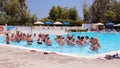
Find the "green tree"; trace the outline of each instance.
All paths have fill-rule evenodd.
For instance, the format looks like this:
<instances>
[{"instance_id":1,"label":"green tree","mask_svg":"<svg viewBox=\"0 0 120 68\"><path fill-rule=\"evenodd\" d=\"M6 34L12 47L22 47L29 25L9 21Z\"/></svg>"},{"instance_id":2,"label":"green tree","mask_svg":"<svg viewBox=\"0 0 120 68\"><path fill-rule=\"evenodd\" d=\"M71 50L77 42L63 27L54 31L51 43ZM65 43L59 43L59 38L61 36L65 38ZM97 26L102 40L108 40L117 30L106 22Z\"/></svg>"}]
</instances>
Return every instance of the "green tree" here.
<instances>
[{"instance_id":1,"label":"green tree","mask_svg":"<svg viewBox=\"0 0 120 68\"><path fill-rule=\"evenodd\" d=\"M87 4L86 0L85 3L83 5L83 11L84 21L83 19L84 23L88 23L90 18L90 9L87 5Z\"/></svg>"},{"instance_id":2,"label":"green tree","mask_svg":"<svg viewBox=\"0 0 120 68\"><path fill-rule=\"evenodd\" d=\"M19 4L20 2L21 11L27 10L26 0L18 0Z\"/></svg>"},{"instance_id":3,"label":"green tree","mask_svg":"<svg viewBox=\"0 0 120 68\"><path fill-rule=\"evenodd\" d=\"M62 7L61 6L57 6L57 14L59 16L57 16L59 20L61 17L62 11Z\"/></svg>"},{"instance_id":4,"label":"green tree","mask_svg":"<svg viewBox=\"0 0 120 68\"><path fill-rule=\"evenodd\" d=\"M110 3L111 7L111 9L116 15L114 22L117 24L120 23L120 1L115 0Z\"/></svg>"},{"instance_id":5,"label":"green tree","mask_svg":"<svg viewBox=\"0 0 120 68\"><path fill-rule=\"evenodd\" d=\"M69 11L69 19L75 21L78 19L78 14L76 8L70 8Z\"/></svg>"},{"instance_id":6,"label":"green tree","mask_svg":"<svg viewBox=\"0 0 120 68\"><path fill-rule=\"evenodd\" d=\"M92 15L91 18L93 23L104 22L105 22L105 18L106 19L104 15L105 15L107 10L108 10L109 4L109 0L102 0L104 1L99 0L95 0L92 6L91 15Z\"/></svg>"},{"instance_id":7,"label":"green tree","mask_svg":"<svg viewBox=\"0 0 120 68\"><path fill-rule=\"evenodd\" d=\"M3 12L7 2L7 0L0 0L0 12Z\"/></svg>"},{"instance_id":8,"label":"green tree","mask_svg":"<svg viewBox=\"0 0 120 68\"><path fill-rule=\"evenodd\" d=\"M30 13L28 11L27 7L26 0L0 0L0 17L1 15L0 21L2 21L2 23L0 22L2 24L4 19L5 20L7 20L3 22L6 23L10 25L21 25L32 24L36 19L37 18L36 15L30 15Z\"/></svg>"},{"instance_id":9,"label":"green tree","mask_svg":"<svg viewBox=\"0 0 120 68\"><path fill-rule=\"evenodd\" d=\"M106 12L105 17L106 15L106 19L109 23L110 21L114 22L116 17L116 13L111 10L110 10Z\"/></svg>"},{"instance_id":10,"label":"green tree","mask_svg":"<svg viewBox=\"0 0 120 68\"><path fill-rule=\"evenodd\" d=\"M14 16L18 13L20 13L20 5L17 0L11 0L13 1L9 0L8 1L8 2L4 10L7 14L7 15Z\"/></svg>"},{"instance_id":11,"label":"green tree","mask_svg":"<svg viewBox=\"0 0 120 68\"><path fill-rule=\"evenodd\" d=\"M52 20L48 17L45 17L39 21L46 22L48 21L55 22Z\"/></svg>"},{"instance_id":12,"label":"green tree","mask_svg":"<svg viewBox=\"0 0 120 68\"><path fill-rule=\"evenodd\" d=\"M44 21L49 21L56 22L54 21L66 22L70 22L71 25L81 25L81 21L78 16L78 12L77 12L76 8L70 8L70 9L66 7L67 8L63 8L60 6L53 6L50 11L49 13L49 17L46 17L41 20L41 21L46 22Z\"/></svg>"},{"instance_id":13,"label":"green tree","mask_svg":"<svg viewBox=\"0 0 120 68\"><path fill-rule=\"evenodd\" d=\"M53 6L49 13L50 20L51 19L55 21L57 20L58 16L58 11L56 7L57 6Z\"/></svg>"},{"instance_id":14,"label":"green tree","mask_svg":"<svg viewBox=\"0 0 120 68\"><path fill-rule=\"evenodd\" d=\"M4 25L8 23L9 21L9 16L4 12L3 11L0 15L0 25Z\"/></svg>"},{"instance_id":15,"label":"green tree","mask_svg":"<svg viewBox=\"0 0 120 68\"><path fill-rule=\"evenodd\" d=\"M64 20L68 20L69 18L69 9L67 8L63 8L61 15L61 19Z\"/></svg>"}]
</instances>

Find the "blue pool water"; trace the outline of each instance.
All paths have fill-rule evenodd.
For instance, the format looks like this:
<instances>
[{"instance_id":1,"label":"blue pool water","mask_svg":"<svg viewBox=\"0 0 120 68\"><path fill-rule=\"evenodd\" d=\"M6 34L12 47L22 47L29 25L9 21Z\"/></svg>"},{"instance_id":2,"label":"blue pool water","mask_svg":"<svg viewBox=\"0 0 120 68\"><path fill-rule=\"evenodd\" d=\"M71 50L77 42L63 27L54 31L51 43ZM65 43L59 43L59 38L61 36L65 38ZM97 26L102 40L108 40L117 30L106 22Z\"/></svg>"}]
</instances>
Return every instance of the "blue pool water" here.
<instances>
[{"instance_id":1,"label":"blue pool water","mask_svg":"<svg viewBox=\"0 0 120 68\"><path fill-rule=\"evenodd\" d=\"M90 44L83 46L85 47L80 47L80 46L76 44L75 46L70 46L66 44L63 46L62 51L64 53L74 54L77 55L81 55L85 56L98 54L110 52L120 50L120 34L114 33L101 33L93 32L95 33L91 32L87 32L79 33L73 32L68 34L71 35L73 34L75 37L76 39L78 35L79 36L86 36L86 35L90 37L94 37L98 38L99 42L101 46L101 47L98 52L93 51L88 48L90 48ZM55 41L54 42L55 35L51 35L50 38L52 41L52 46L46 46L44 42L42 43L44 44L37 44L37 43L35 40L31 46L27 45L28 44L24 41L18 42L20 43L14 42L10 42L10 44L12 44L14 46L20 46L29 48L33 48L42 50L46 50L51 51L60 52L60 48L59 44ZM2 36L0 38L0 43L5 44L5 38L6 37Z\"/></svg>"}]
</instances>

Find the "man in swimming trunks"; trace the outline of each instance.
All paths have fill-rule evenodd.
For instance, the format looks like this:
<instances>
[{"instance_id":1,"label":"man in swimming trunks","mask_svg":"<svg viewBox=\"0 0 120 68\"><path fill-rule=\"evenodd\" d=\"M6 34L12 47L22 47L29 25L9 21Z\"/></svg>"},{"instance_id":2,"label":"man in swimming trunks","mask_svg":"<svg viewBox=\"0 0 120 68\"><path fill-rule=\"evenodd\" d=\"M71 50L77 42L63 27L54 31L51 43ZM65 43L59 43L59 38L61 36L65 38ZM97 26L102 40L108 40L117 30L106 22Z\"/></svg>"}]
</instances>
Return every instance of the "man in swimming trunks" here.
<instances>
[{"instance_id":1,"label":"man in swimming trunks","mask_svg":"<svg viewBox=\"0 0 120 68\"><path fill-rule=\"evenodd\" d=\"M10 39L8 34L6 34L6 44L9 44Z\"/></svg>"}]
</instances>

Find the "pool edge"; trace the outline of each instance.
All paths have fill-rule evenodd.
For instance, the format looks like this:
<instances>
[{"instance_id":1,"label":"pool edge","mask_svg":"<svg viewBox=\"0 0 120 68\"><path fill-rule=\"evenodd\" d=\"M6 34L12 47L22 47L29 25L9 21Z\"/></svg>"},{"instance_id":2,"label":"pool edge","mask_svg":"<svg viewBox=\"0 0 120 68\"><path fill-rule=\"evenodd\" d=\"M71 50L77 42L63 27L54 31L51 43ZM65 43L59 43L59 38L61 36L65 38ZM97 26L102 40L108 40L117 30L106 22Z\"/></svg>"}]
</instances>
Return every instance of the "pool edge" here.
<instances>
[{"instance_id":1,"label":"pool edge","mask_svg":"<svg viewBox=\"0 0 120 68\"><path fill-rule=\"evenodd\" d=\"M102 58L109 54L110 55L117 54L115 53L120 53L120 50L116 51L109 52L95 55L89 56L76 55L74 54L75 55L65 53L57 52L45 50L43 50L32 48L23 47L19 46L15 46L6 44L0 44L0 46L5 46L17 48L22 49L31 50L35 50L41 52L49 52L47 53L53 52L59 55L62 55L71 57L80 58L89 59L93 59Z\"/></svg>"}]
</instances>

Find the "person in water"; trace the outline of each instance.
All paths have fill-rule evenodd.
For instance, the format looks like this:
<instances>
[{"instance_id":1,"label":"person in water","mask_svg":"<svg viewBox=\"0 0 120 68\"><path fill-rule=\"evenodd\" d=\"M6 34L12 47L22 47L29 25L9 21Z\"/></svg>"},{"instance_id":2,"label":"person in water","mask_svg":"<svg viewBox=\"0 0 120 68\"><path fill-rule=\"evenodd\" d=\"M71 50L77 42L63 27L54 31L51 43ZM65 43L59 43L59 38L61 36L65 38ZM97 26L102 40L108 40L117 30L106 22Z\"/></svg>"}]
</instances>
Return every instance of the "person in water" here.
<instances>
[{"instance_id":1,"label":"person in water","mask_svg":"<svg viewBox=\"0 0 120 68\"><path fill-rule=\"evenodd\" d=\"M48 46L52 46L52 42L48 36L45 40L46 45Z\"/></svg>"},{"instance_id":2,"label":"person in water","mask_svg":"<svg viewBox=\"0 0 120 68\"><path fill-rule=\"evenodd\" d=\"M8 34L6 34L6 44L9 44L10 39Z\"/></svg>"},{"instance_id":3,"label":"person in water","mask_svg":"<svg viewBox=\"0 0 120 68\"><path fill-rule=\"evenodd\" d=\"M70 34L67 34L66 39L66 43L69 45L74 46L76 44L74 43L75 41L74 35L70 36L68 35Z\"/></svg>"},{"instance_id":4,"label":"person in water","mask_svg":"<svg viewBox=\"0 0 120 68\"><path fill-rule=\"evenodd\" d=\"M33 41L32 37L31 36L30 34L27 38L27 43L28 45L32 45Z\"/></svg>"},{"instance_id":5,"label":"person in water","mask_svg":"<svg viewBox=\"0 0 120 68\"><path fill-rule=\"evenodd\" d=\"M73 40L72 37L68 37L68 39L66 39L67 44L73 46L75 45Z\"/></svg>"},{"instance_id":6,"label":"person in water","mask_svg":"<svg viewBox=\"0 0 120 68\"><path fill-rule=\"evenodd\" d=\"M15 35L13 33L11 36L11 40L12 42L16 42Z\"/></svg>"},{"instance_id":7,"label":"person in water","mask_svg":"<svg viewBox=\"0 0 120 68\"><path fill-rule=\"evenodd\" d=\"M99 43L97 38L93 38L92 42L91 40L91 45L90 49L94 51L99 51L97 50L101 47Z\"/></svg>"},{"instance_id":8,"label":"person in water","mask_svg":"<svg viewBox=\"0 0 120 68\"><path fill-rule=\"evenodd\" d=\"M89 44L90 41L88 36L86 36L85 39L85 44Z\"/></svg>"},{"instance_id":9,"label":"person in water","mask_svg":"<svg viewBox=\"0 0 120 68\"><path fill-rule=\"evenodd\" d=\"M84 36L81 36L81 45L84 46Z\"/></svg>"},{"instance_id":10,"label":"person in water","mask_svg":"<svg viewBox=\"0 0 120 68\"><path fill-rule=\"evenodd\" d=\"M60 52L62 52L62 47L64 46L65 42L65 40L63 36L61 36L58 42L60 46Z\"/></svg>"},{"instance_id":11,"label":"person in water","mask_svg":"<svg viewBox=\"0 0 120 68\"><path fill-rule=\"evenodd\" d=\"M76 42L76 44L81 45L81 40L80 36L78 36Z\"/></svg>"},{"instance_id":12,"label":"person in water","mask_svg":"<svg viewBox=\"0 0 120 68\"><path fill-rule=\"evenodd\" d=\"M37 41L38 44L42 44L42 36L40 34L39 37Z\"/></svg>"},{"instance_id":13,"label":"person in water","mask_svg":"<svg viewBox=\"0 0 120 68\"><path fill-rule=\"evenodd\" d=\"M37 36L35 32L34 34L33 36L33 40L37 41L35 40L37 40Z\"/></svg>"}]
</instances>

